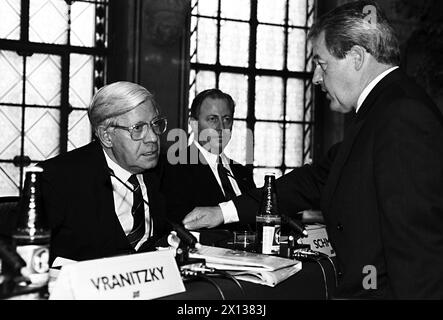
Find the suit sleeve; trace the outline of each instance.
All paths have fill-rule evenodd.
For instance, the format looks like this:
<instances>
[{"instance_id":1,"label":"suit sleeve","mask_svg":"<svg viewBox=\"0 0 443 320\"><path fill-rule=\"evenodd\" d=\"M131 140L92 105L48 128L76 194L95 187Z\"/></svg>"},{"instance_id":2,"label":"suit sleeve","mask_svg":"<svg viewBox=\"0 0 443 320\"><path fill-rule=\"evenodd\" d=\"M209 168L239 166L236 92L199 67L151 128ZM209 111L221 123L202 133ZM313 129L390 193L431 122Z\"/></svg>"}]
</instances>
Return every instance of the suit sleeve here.
<instances>
[{"instance_id":1,"label":"suit sleeve","mask_svg":"<svg viewBox=\"0 0 443 320\"><path fill-rule=\"evenodd\" d=\"M161 191L164 195L166 200L166 211L167 217L175 222L180 223L183 219L195 206L192 193L194 189L192 185L192 179L184 168L179 165L171 165L167 164L163 173L161 181Z\"/></svg>"},{"instance_id":2,"label":"suit sleeve","mask_svg":"<svg viewBox=\"0 0 443 320\"><path fill-rule=\"evenodd\" d=\"M388 277L395 296L399 298L443 298L443 142L443 123L441 115L427 105L415 100L405 100L398 102L402 108L395 108L395 114L384 118L389 120L381 123L375 140L374 151L374 173L377 199Z\"/></svg>"},{"instance_id":3,"label":"suit sleeve","mask_svg":"<svg viewBox=\"0 0 443 320\"><path fill-rule=\"evenodd\" d=\"M339 143L330 148L326 156L317 164L307 164L290 172L276 180L278 202L281 213L291 216L302 210L311 209L319 209L321 194L329 173L330 168L336 156L340 144ZM261 199L262 188L254 189L239 197L233 200L235 205L241 222L250 223L254 221L257 210L258 211Z\"/></svg>"}]
</instances>

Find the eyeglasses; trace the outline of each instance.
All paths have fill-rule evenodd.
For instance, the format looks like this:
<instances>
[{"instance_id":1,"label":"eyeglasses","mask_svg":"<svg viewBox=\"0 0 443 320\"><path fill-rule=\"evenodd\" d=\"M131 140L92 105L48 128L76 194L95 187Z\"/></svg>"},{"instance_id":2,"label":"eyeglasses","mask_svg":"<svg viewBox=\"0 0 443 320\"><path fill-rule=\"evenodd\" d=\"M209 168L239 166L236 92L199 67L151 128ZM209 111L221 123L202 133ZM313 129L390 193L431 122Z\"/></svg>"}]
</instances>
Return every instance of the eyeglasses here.
<instances>
[{"instance_id":1,"label":"eyeglasses","mask_svg":"<svg viewBox=\"0 0 443 320\"><path fill-rule=\"evenodd\" d=\"M117 125L110 125L113 127L125 130L129 132L131 139L136 141L141 140L145 138L149 128L151 128L153 132L157 135L161 135L166 131L167 125L167 119L163 117L159 117L154 119L148 123L149 122L140 122L128 127Z\"/></svg>"},{"instance_id":2,"label":"eyeglasses","mask_svg":"<svg viewBox=\"0 0 443 320\"><path fill-rule=\"evenodd\" d=\"M312 61L313 65L313 69L314 73L316 69L317 67L318 65L324 73L325 72L327 68L327 63L325 62L319 62L318 60L314 60Z\"/></svg>"}]
</instances>

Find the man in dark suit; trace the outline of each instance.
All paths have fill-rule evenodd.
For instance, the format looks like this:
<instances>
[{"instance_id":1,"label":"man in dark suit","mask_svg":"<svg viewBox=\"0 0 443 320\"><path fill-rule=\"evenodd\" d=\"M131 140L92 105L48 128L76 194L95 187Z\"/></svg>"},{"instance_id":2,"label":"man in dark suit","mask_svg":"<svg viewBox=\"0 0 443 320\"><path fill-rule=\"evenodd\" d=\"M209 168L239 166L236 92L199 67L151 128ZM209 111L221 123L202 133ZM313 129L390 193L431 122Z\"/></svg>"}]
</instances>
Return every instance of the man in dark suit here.
<instances>
[{"instance_id":1,"label":"man in dark suit","mask_svg":"<svg viewBox=\"0 0 443 320\"><path fill-rule=\"evenodd\" d=\"M230 95L218 89L208 89L199 93L192 102L190 113L190 124L194 138L192 144L186 148L179 149L177 153L169 153L162 175L162 190L166 196L168 216L173 220L180 223L188 212L199 206L213 206L230 199L255 187L253 179L252 170L228 158L223 151L230 140L235 108L235 103ZM247 228L249 226L236 223L226 227L231 230Z\"/></svg>"},{"instance_id":2,"label":"man in dark suit","mask_svg":"<svg viewBox=\"0 0 443 320\"><path fill-rule=\"evenodd\" d=\"M85 146L40 163L44 170L42 182L42 192L44 209L48 216L52 231L51 244L51 262L57 257L79 260L91 259L151 250L156 240L166 232L164 218L164 200L159 192L159 183L156 175L149 171L157 165L159 153L159 137L166 129L166 119L161 118L152 94L143 87L129 82L116 82L101 88L94 96L88 111L89 119L97 140Z\"/></svg>"},{"instance_id":3,"label":"man in dark suit","mask_svg":"<svg viewBox=\"0 0 443 320\"><path fill-rule=\"evenodd\" d=\"M280 209L287 214L310 208L322 208L330 240L336 252L340 271L336 296L358 298L420 298L443 299L443 113L420 88L399 69L399 46L392 29L378 6L374 2L359 1L341 6L328 13L314 24L309 34L313 47L315 66L313 80L326 94L332 109L341 112L356 112L354 120L341 143L333 146L322 162L301 167L277 180ZM251 196L244 196L234 199L235 212L222 212L219 207L196 209L183 220L187 228L212 227L223 222L254 220L256 190Z\"/></svg>"}]
</instances>

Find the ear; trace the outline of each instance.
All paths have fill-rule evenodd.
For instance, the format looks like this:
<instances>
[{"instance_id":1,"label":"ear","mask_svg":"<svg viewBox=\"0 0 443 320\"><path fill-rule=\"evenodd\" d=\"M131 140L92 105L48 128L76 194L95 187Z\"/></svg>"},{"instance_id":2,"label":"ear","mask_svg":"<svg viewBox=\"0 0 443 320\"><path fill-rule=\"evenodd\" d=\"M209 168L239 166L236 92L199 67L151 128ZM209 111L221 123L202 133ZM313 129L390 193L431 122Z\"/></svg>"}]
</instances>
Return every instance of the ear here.
<instances>
[{"instance_id":1,"label":"ear","mask_svg":"<svg viewBox=\"0 0 443 320\"><path fill-rule=\"evenodd\" d=\"M111 148L113 145L112 141L113 135L113 130L110 128L106 128L103 126L99 126L96 131L96 134L100 140L101 144L105 147L107 148Z\"/></svg>"},{"instance_id":2,"label":"ear","mask_svg":"<svg viewBox=\"0 0 443 320\"><path fill-rule=\"evenodd\" d=\"M365 60L367 57L367 53L366 49L361 46L357 45L354 45L349 52L353 61L355 70L358 71L360 71L364 64Z\"/></svg>"}]
</instances>

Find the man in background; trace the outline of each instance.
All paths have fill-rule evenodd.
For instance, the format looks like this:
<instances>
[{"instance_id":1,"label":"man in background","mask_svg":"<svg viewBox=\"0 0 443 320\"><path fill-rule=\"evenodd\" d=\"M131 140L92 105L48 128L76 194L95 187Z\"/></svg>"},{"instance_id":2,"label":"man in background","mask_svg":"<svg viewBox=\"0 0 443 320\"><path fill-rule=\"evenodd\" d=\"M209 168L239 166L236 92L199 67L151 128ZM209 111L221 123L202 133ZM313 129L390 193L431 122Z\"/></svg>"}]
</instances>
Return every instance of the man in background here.
<instances>
[{"instance_id":1,"label":"man in background","mask_svg":"<svg viewBox=\"0 0 443 320\"><path fill-rule=\"evenodd\" d=\"M194 138L192 144L183 150L178 150L178 154L183 153L187 156L181 158L185 163L170 164L168 160L163 173L162 184L161 188L167 198L167 211L170 219L180 223L188 212L199 206L213 206L233 198L255 187L253 179L252 170L228 158L224 151L231 138L235 105L234 101L230 95L218 89L209 89L201 92L195 97L192 103L190 113L190 124ZM232 224L227 227L231 230L248 228L248 225Z\"/></svg>"},{"instance_id":2,"label":"man in background","mask_svg":"<svg viewBox=\"0 0 443 320\"><path fill-rule=\"evenodd\" d=\"M290 215L305 209L320 208L323 213L330 241L336 252L339 270L337 297L354 298L414 298L443 299L443 113L420 87L407 77L399 67L400 59L399 45L393 30L375 2L357 1L338 7L319 19L310 30L309 38L312 42L315 65L313 82L321 87L330 101L330 109L344 113L351 112L356 115L342 142L332 147L324 161L296 169L276 181L277 193L281 212ZM253 222L258 206L255 200L260 191L255 191L249 196L240 196L220 207L196 208L183 221L186 227L191 229L214 226L235 221Z\"/></svg>"}]
</instances>

